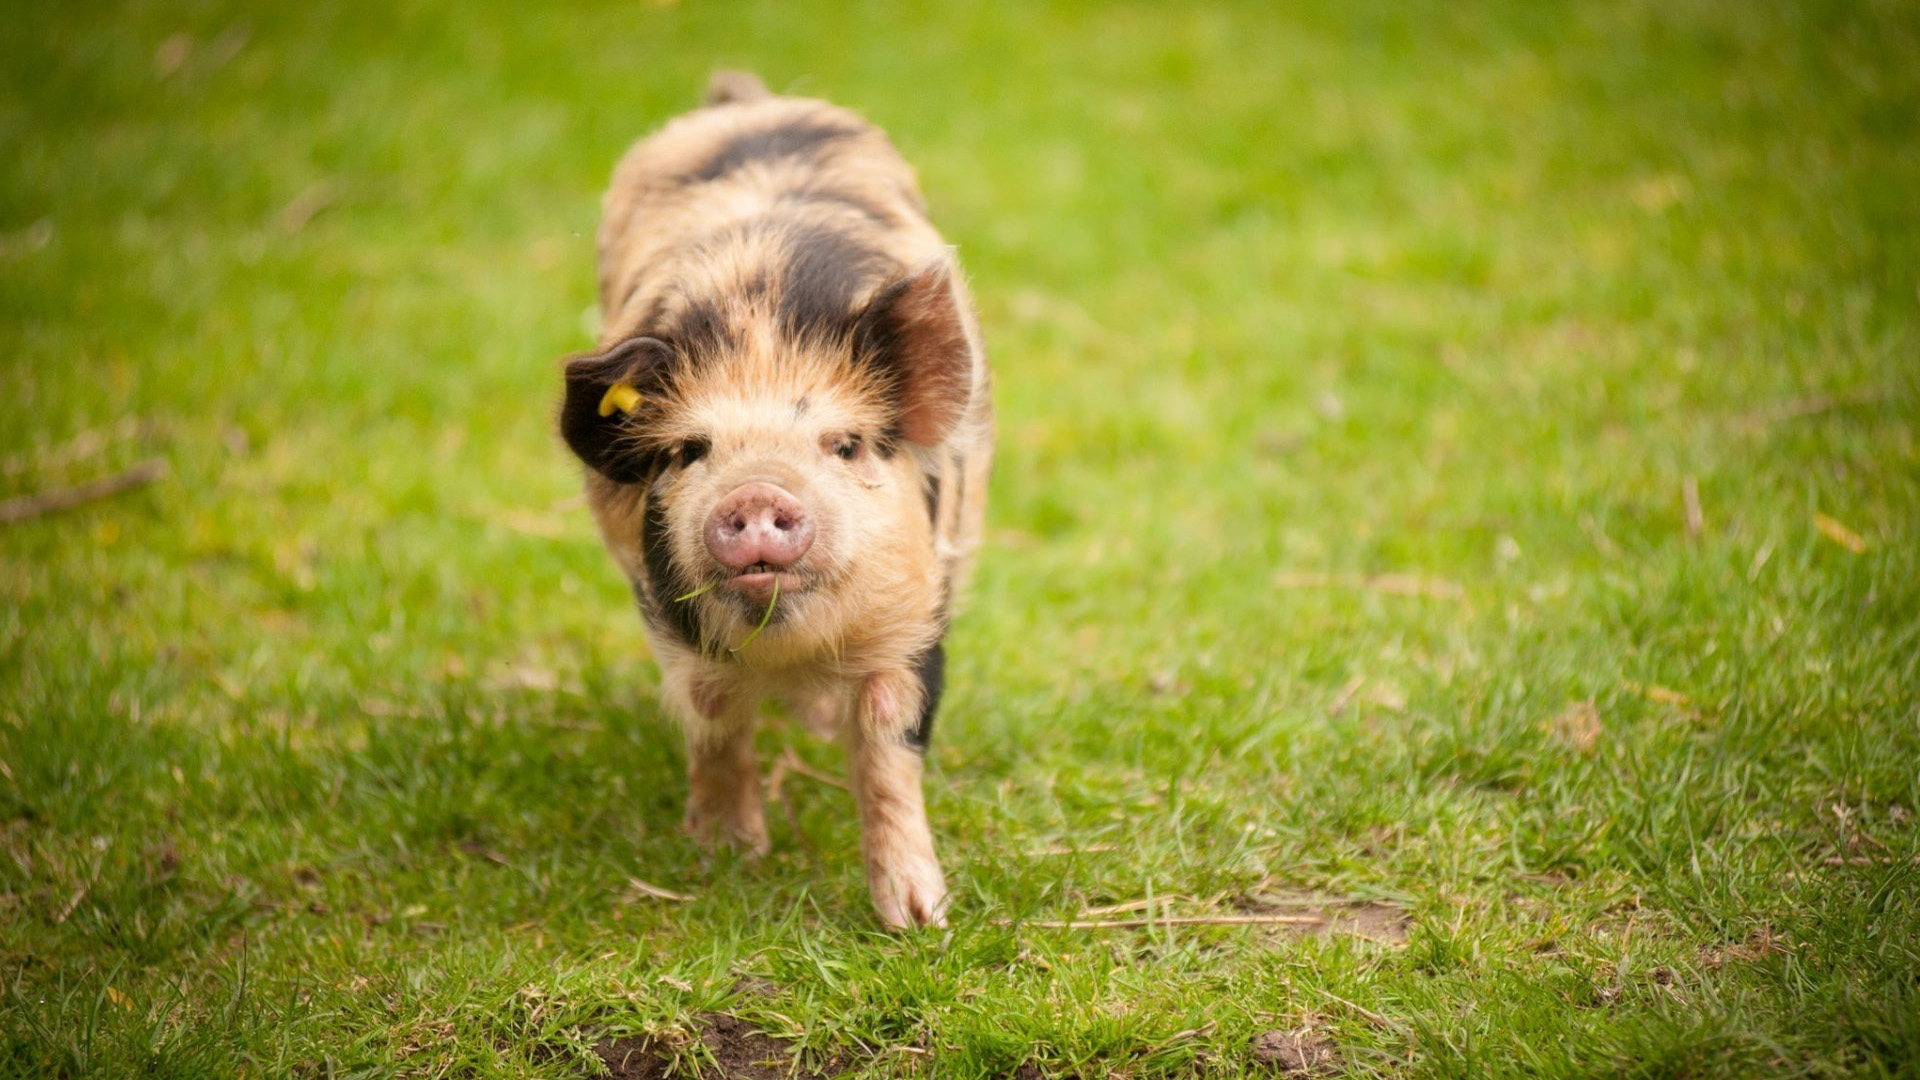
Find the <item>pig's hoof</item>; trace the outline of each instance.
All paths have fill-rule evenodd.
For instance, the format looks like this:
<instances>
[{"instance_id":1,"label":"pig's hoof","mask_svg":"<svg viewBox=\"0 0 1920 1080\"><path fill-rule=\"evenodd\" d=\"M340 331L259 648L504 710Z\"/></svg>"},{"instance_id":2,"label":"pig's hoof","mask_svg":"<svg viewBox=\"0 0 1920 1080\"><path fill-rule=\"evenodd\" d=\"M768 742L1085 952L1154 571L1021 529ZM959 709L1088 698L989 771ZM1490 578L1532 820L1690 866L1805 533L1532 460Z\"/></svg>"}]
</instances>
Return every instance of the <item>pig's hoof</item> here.
<instances>
[{"instance_id":1,"label":"pig's hoof","mask_svg":"<svg viewBox=\"0 0 1920 1080\"><path fill-rule=\"evenodd\" d=\"M939 863L930 855L913 855L869 864L869 880L873 901L882 920L889 928L897 930L918 926L944 926L948 895Z\"/></svg>"},{"instance_id":2,"label":"pig's hoof","mask_svg":"<svg viewBox=\"0 0 1920 1080\"><path fill-rule=\"evenodd\" d=\"M683 824L683 829L707 848L732 847L752 856L764 856L770 852L770 841L763 816L756 814L747 815L699 814L690 809Z\"/></svg>"}]
</instances>

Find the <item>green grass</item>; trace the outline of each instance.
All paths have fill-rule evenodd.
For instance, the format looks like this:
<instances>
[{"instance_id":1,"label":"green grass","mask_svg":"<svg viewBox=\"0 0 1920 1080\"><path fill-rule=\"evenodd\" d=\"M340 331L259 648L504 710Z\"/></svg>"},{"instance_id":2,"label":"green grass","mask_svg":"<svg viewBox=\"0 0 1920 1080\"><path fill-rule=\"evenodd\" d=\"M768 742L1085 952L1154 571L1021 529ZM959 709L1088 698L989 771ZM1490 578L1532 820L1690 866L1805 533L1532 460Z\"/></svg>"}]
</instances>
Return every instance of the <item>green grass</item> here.
<instances>
[{"instance_id":1,"label":"green grass","mask_svg":"<svg viewBox=\"0 0 1920 1080\"><path fill-rule=\"evenodd\" d=\"M595 1040L644 1033L674 1044L719 1010L805 1044L805 1062L873 1075L1146 1077L1239 1074L1257 1032L1310 1028L1351 1076L1916 1076L1920 1034L1920 16L1908 3L862 5L433 5L27 4L0 44L0 498L61 488L158 456L168 479L87 507L0 528L0 1064L7 1076L596 1076ZM996 366L1002 434L989 545L962 621L927 789L955 900L950 931L886 936L868 907L845 793L792 775L768 860L706 855L678 832L683 763L628 596L576 502L577 472L552 432L558 356L586 345L598 192L624 145L692 101L717 65L862 108L895 135L972 274ZM1204 911L1294 889L1403 907L1405 943L1238 928L1066 932L1004 925L1157 895ZM837 749L771 729L762 746L840 772ZM698 897L676 904L633 893L630 877ZM1821 533L1820 514L1864 538L1859 554Z\"/></svg>"}]
</instances>

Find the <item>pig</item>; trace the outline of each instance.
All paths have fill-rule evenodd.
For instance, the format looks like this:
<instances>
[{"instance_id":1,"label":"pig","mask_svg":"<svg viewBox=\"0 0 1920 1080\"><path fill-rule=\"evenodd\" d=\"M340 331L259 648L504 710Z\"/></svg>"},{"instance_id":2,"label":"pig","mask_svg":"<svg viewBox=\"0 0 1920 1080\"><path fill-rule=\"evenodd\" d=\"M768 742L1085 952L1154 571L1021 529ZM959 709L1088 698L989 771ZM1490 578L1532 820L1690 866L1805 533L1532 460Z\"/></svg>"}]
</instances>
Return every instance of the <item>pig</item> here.
<instances>
[{"instance_id":1,"label":"pig","mask_svg":"<svg viewBox=\"0 0 1920 1080\"><path fill-rule=\"evenodd\" d=\"M943 924L948 895L924 808L921 771L946 672L943 638L980 538L994 437L989 374L973 305L953 251L931 225L914 173L880 130L852 112L821 101L774 94L750 74L716 74L703 104L635 144L615 169L597 239L601 328L596 351L566 360L559 429L585 468L585 494L607 551L631 585L661 676L661 703L683 728L689 778L685 828L703 841L763 854L770 848L752 735L762 704L770 700L845 742L871 900L889 928Z\"/></svg>"}]
</instances>

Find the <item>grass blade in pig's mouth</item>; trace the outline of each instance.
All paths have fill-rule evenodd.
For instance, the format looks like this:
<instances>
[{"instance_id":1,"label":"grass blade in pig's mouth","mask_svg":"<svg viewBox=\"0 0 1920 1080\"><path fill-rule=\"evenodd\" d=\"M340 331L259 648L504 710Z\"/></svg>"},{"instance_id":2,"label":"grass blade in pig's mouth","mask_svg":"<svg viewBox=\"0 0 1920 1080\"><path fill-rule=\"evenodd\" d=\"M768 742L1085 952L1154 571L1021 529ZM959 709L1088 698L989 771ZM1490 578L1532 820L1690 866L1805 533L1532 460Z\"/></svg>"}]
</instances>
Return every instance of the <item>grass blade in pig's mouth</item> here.
<instances>
[{"instance_id":1,"label":"grass blade in pig's mouth","mask_svg":"<svg viewBox=\"0 0 1920 1080\"><path fill-rule=\"evenodd\" d=\"M766 609L757 625L739 645L732 648L732 652L738 653L759 636L768 624L776 607L780 593L779 582L779 575L774 573L772 590Z\"/></svg>"},{"instance_id":2,"label":"grass blade in pig's mouth","mask_svg":"<svg viewBox=\"0 0 1920 1080\"><path fill-rule=\"evenodd\" d=\"M761 562L745 567L730 577L708 582L674 598L675 603L690 602L723 586L744 600L758 601L761 596L765 596L765 606L755 627L741 643L729 650L737 653L758 637L770 623L781 595L803 591L806 586L804 577L797 572Z\"/></svg>"}]
</instances>

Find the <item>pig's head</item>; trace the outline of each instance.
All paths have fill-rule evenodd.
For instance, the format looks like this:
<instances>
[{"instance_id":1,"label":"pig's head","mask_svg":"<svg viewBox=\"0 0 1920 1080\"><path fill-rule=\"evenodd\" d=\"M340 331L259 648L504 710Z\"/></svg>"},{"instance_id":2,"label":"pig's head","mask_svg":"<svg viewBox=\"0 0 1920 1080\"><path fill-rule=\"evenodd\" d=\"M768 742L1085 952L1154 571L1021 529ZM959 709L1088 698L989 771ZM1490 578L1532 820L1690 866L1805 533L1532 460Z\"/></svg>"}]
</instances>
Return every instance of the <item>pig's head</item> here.
<instances>
[{"instance_id":1,"label":"pig's head","mask_svg":"<svg viewBox=\"0 0 1920 1080\"><path fill-rule=\"evenodd\" d=\"M748 303L696 320L668 320L661 334L633 336L567 364L561 433L592 473L593 501L608 547L638 583L648 621L686 647L717 656L753 637L752 654L773 659L837 645L885 610L924 604L938 592L923 458L941 446L966 419L975 386L975 361L962 298L944 258L886 284L841 323L795 328Z\"/></svg>"}]
</instances>

